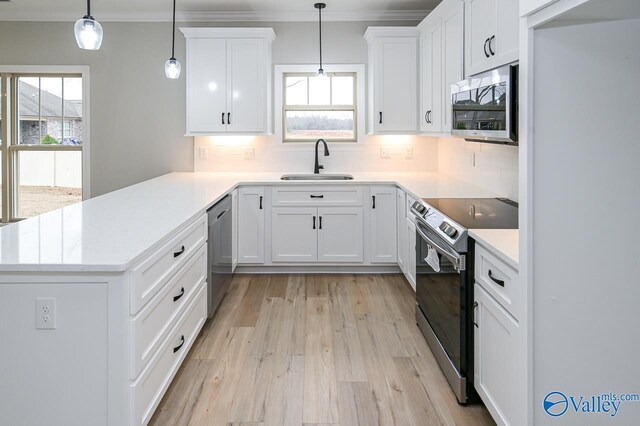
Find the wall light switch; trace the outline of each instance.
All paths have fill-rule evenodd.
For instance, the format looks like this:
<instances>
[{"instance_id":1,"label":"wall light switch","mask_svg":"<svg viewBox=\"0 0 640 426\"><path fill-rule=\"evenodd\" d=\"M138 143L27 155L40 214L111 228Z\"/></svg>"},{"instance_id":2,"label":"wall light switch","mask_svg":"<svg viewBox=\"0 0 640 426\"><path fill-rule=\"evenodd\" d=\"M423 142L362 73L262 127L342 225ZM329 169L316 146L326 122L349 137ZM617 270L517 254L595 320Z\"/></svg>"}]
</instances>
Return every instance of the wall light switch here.
<instances>
[{"instance_id":1,"label":"wall light switch","mask_svg":"<svg viewBox=\"0 0 640 426\"><path fill-rule=\"evenodd\" d=\"M206 147L200 147L199 150L199 156L200 160L207 160L208 156L208 148Z\"/></svg>"},{"instance_id":2,"label":"wall light switch","mask_svg":"<svg viewBox=\"0 0 640 426\"><path fill-rule=\"evenodd\" d=\"M409 146L405 148L405 159L409 160L413 158L413 147Z\"/></svg>"},{"instance_id":3,"label":"wall light switch","mask_svg":"<svg viewBox=\"0 0 640 426\"><path fill-rule=\"evenodd\" d=\"M36 329L56 329L56 298L36 298Z\"/></svg>"},{"instance_id":4,"label":"wall light switch","mask_svg":"<svg viewBox=\"0 0 640 426\"><path fill-rule=\"evenodd\" d=\"M381 147L380 150L380 158L385 159L390 159L391 157L391 153L390 149L385 147Z\"/></svg>"},{"instance_id":5,"label":"wall light switch","mask_svg":"<svg viewBox=\"0 0 640 426\"><path fill-rule=\"evenodd\" d=\"M255 155L254 148L250 147L252 148L245 148L244 153L244 159L247 160L253 160Z\"/></svg>"}]
</instances>

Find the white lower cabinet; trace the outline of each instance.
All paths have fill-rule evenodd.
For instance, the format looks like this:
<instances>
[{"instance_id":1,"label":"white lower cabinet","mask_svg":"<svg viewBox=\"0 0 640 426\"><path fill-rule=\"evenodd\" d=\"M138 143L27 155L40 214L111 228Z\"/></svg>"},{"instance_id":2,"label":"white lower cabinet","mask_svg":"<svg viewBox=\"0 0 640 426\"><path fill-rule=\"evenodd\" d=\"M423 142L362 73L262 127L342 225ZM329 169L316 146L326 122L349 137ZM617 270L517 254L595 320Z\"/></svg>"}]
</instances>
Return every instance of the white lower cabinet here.
<instances>
[{"instance_id":1,"label":"white lower cabinet","mask_svg":"<svg viewBox=\"0 0 640 426\"><path fill-rule=\"evenodd\" d=\"M371 187L369 204L370 226L369 235L370 239L371 263L397 263L397 203L396 186L386 186L384 187Z\"/></svg>"},{"instance_id":2,"label":"white lower cabinet","mask_svg":"<svg viewBox=\"0 0 640 426\"><path fill-rule=\"evenodd\" d=\"M405 218L405 233L407 237L407 245L406 245L408 252L406 265L405 276L415 291L416 287L416 230L415 223L409 218Z\"/></svg>"},{"instance_id":3,"label":"white lower cabinet","mask_svg":"<svg viewBox=\"0 0 640 426\"><path fill-rule=\"evenodd\" d=\"M272 209L271 245L273 262L296 262L359 263L363 261L363 212L361 207L286 207Z\"/></svg>"},{"instance_id":4,"label":"white lower cabinet","mask_svg":"<svg viewBox=\"0 0 640 426\"><path fill-rule=\"evenodd\" d=\"M406 259L409 252L407 247L406 226L404 219L406 215L405 196L405 192L401 189L397 188L396 193L397 224L397 236L398 258L398 265L402 272L405 272L406 268Z\"/></svg>"},{"instance_id":5,"label":"white lower cabinet","mask_svg":"<svg viewBox=\"0 0 640 426\"><path fill-rule=\"evenodd\" d=\"M519 399L520 355L518 341L519 326L517 321L502 307L479 285L475 283L474 290L474 322L476 326L474 330L474 386L496 422L501 425L513 425L522 424L518 422L519 405Z\"/></svg>"},{"instance_id":6,"label":"white lower cabinet","mask_svg":"<svg viewBox=\"0 0 640 426\"><path fill-rule=\"evenodd\" d=\"M238 190L238 228L237 232L238 248L238 264L263 264L265 259L264 251L265 231L265 211L266 205L264 188L260 187L243 187Z\"/></svg>"}]
</instances>

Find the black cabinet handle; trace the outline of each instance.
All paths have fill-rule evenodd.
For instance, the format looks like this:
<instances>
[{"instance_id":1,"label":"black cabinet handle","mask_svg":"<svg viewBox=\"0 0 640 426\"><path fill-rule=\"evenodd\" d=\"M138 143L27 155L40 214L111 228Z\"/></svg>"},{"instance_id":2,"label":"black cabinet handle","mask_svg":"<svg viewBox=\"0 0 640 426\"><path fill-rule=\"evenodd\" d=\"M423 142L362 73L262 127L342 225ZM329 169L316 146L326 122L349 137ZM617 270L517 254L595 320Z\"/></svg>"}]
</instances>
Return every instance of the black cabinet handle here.
<instances>
[{"instance_id":1,"label":"black cabinet handle","mask_svg":"<svg viewBox=\"0 0 640 426\"><path fill-rule=\"evenodd\" d=\"M492 42L495 40L496 36L494 35L489 39L488 44L489 51L492 57L493 56L494 56L496 52L492 49Z\"/></svg>"},{"instance_id":2,"label":"black cabinet handle","mask_svg":"<svg viewBox=\"0 0 640 426\"><path fill-rule=\"evenodd\" d=\"M225 121L224 116L225 118L225 114L224 111L221 115L222 124L225 125Z\"/></svg>"},{"instance_id":3,"label":"black cabinet handle","mask_svg":"<svg viewBox=\"0 0 640 426\"><path fill-rule=\"evenodd\" d=\"M315 231L316 227L316 218L317 217L313 216L313 224L312 229L314 229Z\"/></svg>"},{"instance_id":4,"label":"black cabinet handle","mask_svg":"<svg viewBox=\"0 0 640 426\"><path fill-rule=\"evenodd\" d=\"M324 195L310 195L310 198L319 199L325 198L324 197Z\"/></svg>"},{"instance_id":5,"label":"black cabinet handle","mask_svg":"<svg viewBox=\"0 0 640 426\"><path fill-rule=\"evenodd\" d=\"M231 125L230 117L230 113L231 112L227 113L227 124L230 125Z\"/></svg>"},{"instance_id":6,"label":"black cabinet handle","mask_svg":"<svg viewBox=\"0 0 640 426\"><path fill-rule=\"evenodd\" d=\"M475 317L476 319L475 313L479 303L474 301L473 306L473 323L476 328L479 328L478 324L476 322Z\"/></svg>"},{"instance_id":7,"label":"black cabinet handle","mask_svg":"<svg viewBox=\"0 0 640 426\"><path fill-rule=\"evenodd\" d=\"M180 250L176 252L174 252L174 258L176 258L183 254L185 251L185 247L186 246L182 245Z\"/></svg>"},{"instance_id":8,"label":"black cabinet handle","mask_svg":"<svg viewBox=\"0 0 640 426\"><path fill-rule=\"evenodd\" d=\"M376 196L372 196L372 209L375 209L376 207Z\"/></svg>"},{"instance_id":9,"label":"black cabinet handle","mask_svg":"<svg viewBox=\"0 0 640 426\"><path fill-rule=\"evenodd\" d=\"M177 295L173 297L173 301L175 302L182 298L185 292L185 290L183 286L181 289L181 292Z\"/></svg>"},{"instance_id":10,"label":"black cabinet handle","mask_svg":"<svg viewBox=\"0 0 640 426\"><path fill-rule=\"evenodd\" d=\"M319 229L322 230L322 216L319 216Z\"/></svg>"},{"instance_id":11,"label":"black cabinet handle","mask_svg":"<svg viewBox=\"0 0 640 426\"><path fill-rule=\"evenodd\" d=\"M502 280L497 279L493 277L491 269L490 271L489 269L488 274L489 278L494 282L500 286L504 287L505 286L505 282Z\"/></svg>"},{"instance_id":12,"label":"black cabinet handle","mask_svg":"<svg viewBox=\"0 0 640 426\"><path fill-rule=\"evenodd\" d=\"M429 111L428 111L426 112L425 113L425 122L428 123L429 123L428 117Z\"/></svg>"},{"instance_id":13,"label":"black cabinet handle","mask_svg":"<svg viewBox=\"0 0 640 426\"><path fill-rule=\"evenodd\" d=\"M432 123L431 118L432 110L428 110L430 111L427 111L427 123Z\"/></svg>"},{"instance_id":14,"label":"black cabinet handle","mask_svg":"<svg viewBox=\"0 0 640 426\"><path fill-rule=\"evenodd\" d=\"M259 209L263 209L263 196L260 196L259 199Z\"/></svg>"},{"instance_id":15,"label":"black cabinet handle","mask_svg":"<svg viewBox=\"0 0 640 426\"><path fill-rule=\"evenodd\" d=\"M487 58L491 57L490 56L490 55L487 51L487 45L489 41L489 38L485 40L484 47L484 53Z\"/></svg>"},{"instance_id":16,"label":"black cabinet handle","mask_svg":"<svg viewBox=\"0 0 640 426\"><path fill-rule=\"evenodd\" d=\"M380 110L379 115L379 124L382 124L382 113Z\"/></svg>"},{"instance_id":17,"label":"black cabinet handle","mask_svg":"<svg viewBox=\"0 0 640 426\"><path fill-rule=\"evenodd\" d=\"M175 353L179 351L181 349L185 342L184 335L182 335L181 338L181 343L176 347L174 347L173 352Z\"/></svg>"}]
</instances>

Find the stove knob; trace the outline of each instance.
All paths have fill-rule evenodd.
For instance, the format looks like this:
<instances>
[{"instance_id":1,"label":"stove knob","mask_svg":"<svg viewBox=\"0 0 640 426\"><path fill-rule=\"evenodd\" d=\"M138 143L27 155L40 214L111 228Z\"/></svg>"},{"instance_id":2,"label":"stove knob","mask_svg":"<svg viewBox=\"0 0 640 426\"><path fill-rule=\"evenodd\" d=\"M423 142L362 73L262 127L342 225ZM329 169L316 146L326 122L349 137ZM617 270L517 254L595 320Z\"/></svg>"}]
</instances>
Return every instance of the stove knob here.
<instances>
[{"instance_id":1,"label":"stove knob","mask_svg":"<svg viewBox=\"0 0 640 426\"><path fill-rule=\"evenodd\" d=\"M425 210L425 206L421 204L417 203L413 205L415 209L418 213L423 213Z\"/></svg>"},{"instance_id":2,"label":"stove knob","mask_svg":"<svg viewBox=\"0 0 640 426\"><path fill-rule=\"evenodd\" d=\"M439 229L443 231L448 237L453 238L458 234L457 230L452 226L446 222L442 222L440 226L439 225Z\"/></svg>"}]
</instances>

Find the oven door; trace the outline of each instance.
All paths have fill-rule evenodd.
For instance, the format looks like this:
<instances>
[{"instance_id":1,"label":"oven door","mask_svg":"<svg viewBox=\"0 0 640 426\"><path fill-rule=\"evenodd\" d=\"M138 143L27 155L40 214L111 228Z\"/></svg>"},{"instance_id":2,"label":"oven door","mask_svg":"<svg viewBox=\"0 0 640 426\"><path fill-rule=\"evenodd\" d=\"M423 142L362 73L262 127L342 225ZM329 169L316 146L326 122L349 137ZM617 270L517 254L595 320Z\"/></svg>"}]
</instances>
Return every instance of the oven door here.
<instances>
[{"instance_id":1,"label":"oven door","mask_svg":"<svg viewBox=\"0 0 640 426\"><path fill-rule=\"evenodd\" d=\"M466 255L455 252L432 230L416 220L416 279L417 317L420 327L460 402L466 402L466 387L469 376L468 362L471 358L470 353L471 348L467 339L469 334L467 309L470 288L467 284ZM439 271L434 270L426 261L429 246L436 250L439 260Z\"/></svg>"}]
</instances>

